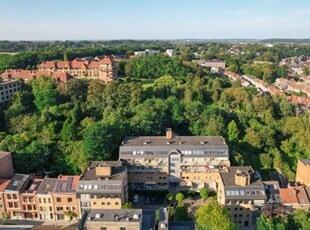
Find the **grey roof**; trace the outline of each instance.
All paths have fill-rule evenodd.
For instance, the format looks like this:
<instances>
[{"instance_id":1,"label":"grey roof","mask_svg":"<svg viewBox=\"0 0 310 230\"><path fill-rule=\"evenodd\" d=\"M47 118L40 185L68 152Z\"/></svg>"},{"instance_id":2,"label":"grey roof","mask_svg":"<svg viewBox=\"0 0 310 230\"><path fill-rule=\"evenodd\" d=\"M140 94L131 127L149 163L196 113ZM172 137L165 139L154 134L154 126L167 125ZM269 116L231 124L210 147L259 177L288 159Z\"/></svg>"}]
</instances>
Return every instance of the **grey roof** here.
<instances>
[{"instance_id":1,"label":"grey roof","mask_svg":"<svg viewBox=\"0 0 310 230\"><path fill-rule=\"evenodd\" d=\"M121 181L123 178L126 172L127 167L123 165L121 161L91 161L88 166L87 168L81 176L80 181L87 180L89 181L94 180L98 181L99 180L116 180ZM97 176L96 173L96 167L102 165L110 166L112 167L112 171L110 176Z\"/></svg>"},{"instance_id":2,"label":"grey roof","mask_svg":"<svg viewBox=\"0 0 310 230\"><path fill-rule=\"evenodd\" d=\"M301 162L306 165L310 165L310 159L300 159Z\"/></svg>"},{"instance_id":3,"label":"grey roof","mask_svg":"<svg viewBox=\"0 0 310 230\"><path fill-rule=\"evenodd\" d=\"M54 190L57 180L56 178L45 178L40 185L37 191L38 194L48 194L54 191Z\"/></svg>"},{"instance_id":4,"label":"grey roof","mask_svg":"<svg viewBox=\"0 0 310 230\"><path fill-rule=\"evenodd\" d=\"M166 136L142 136L140 137L125 137L121 146L223 146L223 145L227 146L225 141L223 137L219 136L174 136L170 139L167 139Z\"/></svg>"},{"instance_id":5,"label":"grey roof","mask_svg":"<svg viewBox=\"0 0 310 230\"><path fill-rule=\"evenodd\" d=\"M171 139L167 139L166 136L153 136L131 137L125 137L119 151L120 159L125 159L133 155L136 157L149 157L149 155L157 156L161 157L165 157L172 151L194 151L190 154L184 154L184 157L192 157L193 155L196 157L228 157L228 147L223 137L217 136L209 137L211 136L176 136L174 135ZM134 154L135 151L144 151L144 154ZM198 151L201 152L203 153L198 153ZM194 153L195 150L197 153Z\"/></svg>"},{"instance_id":6,"label":"grey roof","mask_svg":"<svg viewBox=\"0 0 310 230\"><path fill-rule=\"evenodd\" d=\"M265 185L265 190L267 198L267 202L270 203L275 203L282 202L282 200L279 189L280 189L280 186L278 181L263 181L264 187Z\"/></svg>"},{"instance_id":7,"label":"grey roof","mask_svg":"<svg viewBox=\"0 0 310 230\"><path fill-rule=\"evenodd\" d=\"M24 192L25 193L29 194L36 193L36 192L38 189L42 181L41 179L35 179L33 180L29 183L28 184L25 189Z\"/></svg>"},{"instance_id":8,"label":"grey roof","mask_svg":"<svg viewBox=\"0 0 310 230\"><path fill-rule=\"evenodd\" d=\"M13 191L20 192L24 189L28 182L30 177L30 175L26 174L15 174L13 178L12 178L10 182L5 189L5 191Z\"/></svg>"},{"instance_id":9,"label":"grey roof","mask_svg":"<svg viewBox=\"0 0 310 230\"><path fill-rule=\"evenodd\" d=\"M238 200L242 198L243 199L266 199L265 190L264 186L260 178L254 171L251 166L234 166L232 167L228 167L225 172L220 172L220 176L224 186L225 197L228 197L228 199L236 199ZM237 172L237 170L241 170L241 172L247 172L250 176L250 184L248 185L243 186L236 184L235 180L235 176Z\"/></svg>"},{"instance_id":10,"label":"grey roof","mask_svg":"<svg viewBox=\"0 0 310 230\"><path fill-rule=\"evenodd\" d=\"M237 172L237 170L241 170L243 172L245 171L249 173L251 178L250 183L250 184L245 187L258 186L263 186L263 184L259 177L257 176L251 166L232 166L227 168L227 171L221 172L220 175L222 179L223 183L225 187L241 187L235 183L235 176Z\"/></svg>"},{"instance_id":11,"label":"grey roof","mask_svg":"<svg viewBox=\"0 0 310 230\"><path fill-rule=\"evenodd\" d=\"M88 214L88 218L87 216L86 222L92 221L93 222L122 222L126 221L134 222L138 222L142 221L142 209L115 209L107 210L97 209L99 210L92 209Z\"/></svg>"}]
</instances>

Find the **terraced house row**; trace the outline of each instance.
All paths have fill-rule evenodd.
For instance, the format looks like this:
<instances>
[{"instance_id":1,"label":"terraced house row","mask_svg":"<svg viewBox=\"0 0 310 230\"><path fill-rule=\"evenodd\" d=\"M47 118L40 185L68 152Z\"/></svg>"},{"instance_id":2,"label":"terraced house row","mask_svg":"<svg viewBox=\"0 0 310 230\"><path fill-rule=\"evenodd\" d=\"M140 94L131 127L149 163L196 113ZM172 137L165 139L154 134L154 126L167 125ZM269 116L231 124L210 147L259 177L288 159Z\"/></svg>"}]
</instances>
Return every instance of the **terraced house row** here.
<instances>
[{"instance_id":1,"label":"terraced house row","mask_svg":"<svg viewBox=\"0 0 310 230\"><path fill-rule=\"evenodd\" d=\"M72 61L45 61L38 65L37 70L8 69L2 74L0 76L5 79L19 79L30 80L35 79L43 75L50 76L59 81L65 82L74 77L81 78L98 79L106 83L112 81L117 78L117 69L114 60L111 56L106 56L102 57L97 57L89 59L75 59Z\"/></svg>"}]
</instances>

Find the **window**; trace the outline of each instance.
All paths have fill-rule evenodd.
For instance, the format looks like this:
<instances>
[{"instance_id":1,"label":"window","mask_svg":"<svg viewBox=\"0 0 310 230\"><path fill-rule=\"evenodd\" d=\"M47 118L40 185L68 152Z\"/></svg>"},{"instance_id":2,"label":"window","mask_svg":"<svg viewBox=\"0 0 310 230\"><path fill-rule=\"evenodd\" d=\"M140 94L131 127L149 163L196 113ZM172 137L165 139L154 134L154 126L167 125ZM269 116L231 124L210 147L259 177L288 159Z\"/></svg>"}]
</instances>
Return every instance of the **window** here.
<instances>
[{"instance_id":1,"label":"window","mask_svg":"<svg viewBox=\"0 0 310 230\"><path fill-rule=\"evenodd\" d=\"M111 205L111 203L109 202L107 202L107 205Z\"/></svg>"},{"instance_id":2,"label":"window","mask_svg":"<svg viewBox=\"0 0 310 230\"><path fill-rule=\"evenodd\" d=\"M115 202L115 205L119 205L119 202Z\"/></svg>"},{"instance_id":3,"label":"window","mask_svg":"<svg viewBox=\"0 0 310 230\"><path fill-rule=\"evenodd\" d=\"M120 230L126 230L126 227L120 227Z\"/></svg>"},{"instance_id":4,"label":"window","mask_svg":"<svg viewBox=\"0 0 310 230\"><path fill-rule=\"evenodd\" d=\"M58 202L61 202L61 198L56 198L57 203Z\"/></svg>"},{"instance_id":5,"label":"window","mask_svg":"<svg viewBox=\"0 0 310 230\"><path fill-rule=\"evenodd\" d=\"M67 200L68 202L72 202L72 198L68 198Z\"/></svg>"},{"instance_id":6,"label":"window","mask_svg":"<svg viewBox=\"0 0 310 230\"><path fill-rule=\"evenodd\" d=\"M58 211L62 211L63 209L63 207L56 207L57 212Z\"/></svg>"},{"instance_id":7,"label":"window","mask_svg":"<svg viewBox=\"0 0 310 230\"><path fill-rule=\"evenodd\" d=\"M101 227L100 230L107 230L107 228L105 227Z\"/></svg>"}]
</instances>

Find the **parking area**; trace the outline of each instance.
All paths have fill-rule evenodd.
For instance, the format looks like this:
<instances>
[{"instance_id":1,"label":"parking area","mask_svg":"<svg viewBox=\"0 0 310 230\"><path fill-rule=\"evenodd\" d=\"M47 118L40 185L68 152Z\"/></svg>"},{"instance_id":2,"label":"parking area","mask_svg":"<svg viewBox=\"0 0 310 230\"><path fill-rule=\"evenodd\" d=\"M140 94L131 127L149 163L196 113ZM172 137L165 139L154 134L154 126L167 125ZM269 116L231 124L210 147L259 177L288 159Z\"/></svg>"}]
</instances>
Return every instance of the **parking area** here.
<instances>
[{"instance_id":1,"label":"parking area","mask_svg":"<svg viewBox=\"0 0 310 230\"><path fill-rule=\"evenodd\" d=\"M135 208L139 208L145 210L155 210L161 207L167 207L169 204L165 198L165 195L147 194L139 194L137 199L132 200L134 201L133 203L135 207ZM134 196L135 198L135 195Z\"/></svg>"}]
</instances>

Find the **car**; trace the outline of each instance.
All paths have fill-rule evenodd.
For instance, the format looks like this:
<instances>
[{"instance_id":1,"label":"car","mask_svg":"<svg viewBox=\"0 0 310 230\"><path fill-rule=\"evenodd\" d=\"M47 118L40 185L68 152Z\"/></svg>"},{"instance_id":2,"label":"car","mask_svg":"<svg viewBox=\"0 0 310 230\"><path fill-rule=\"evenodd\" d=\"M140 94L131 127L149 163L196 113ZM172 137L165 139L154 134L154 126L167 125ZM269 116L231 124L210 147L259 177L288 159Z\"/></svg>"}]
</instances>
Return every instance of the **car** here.
<instances>
[{"instance_id":1,"label":"car","mask_svg":"<svg viewBox=\"0 0 310 230\"><path fill-rule=\"evenodd\" d=\"M139 195L137 194L135 194L133 199L133 203L138 203L139 201Z\"/></svg>"},{"instance_id":2,"label":"car","mask_svg":"<svg viewBox=\"0 0 310 230\"><path fill-rule=\"evenodd\" d=\"M146 205L150 204L150 200L149 196L146 196L145 199L145 203Z\"/></svg>"}]
</instances>

